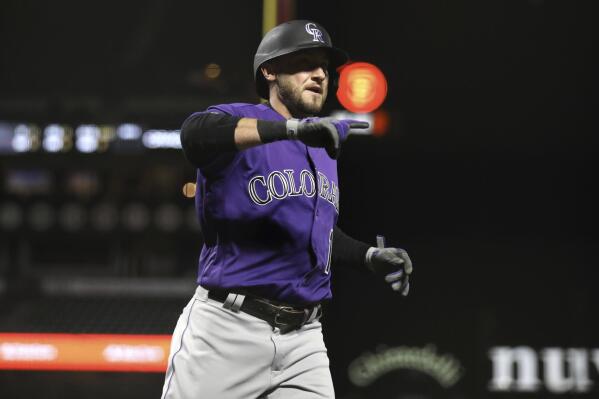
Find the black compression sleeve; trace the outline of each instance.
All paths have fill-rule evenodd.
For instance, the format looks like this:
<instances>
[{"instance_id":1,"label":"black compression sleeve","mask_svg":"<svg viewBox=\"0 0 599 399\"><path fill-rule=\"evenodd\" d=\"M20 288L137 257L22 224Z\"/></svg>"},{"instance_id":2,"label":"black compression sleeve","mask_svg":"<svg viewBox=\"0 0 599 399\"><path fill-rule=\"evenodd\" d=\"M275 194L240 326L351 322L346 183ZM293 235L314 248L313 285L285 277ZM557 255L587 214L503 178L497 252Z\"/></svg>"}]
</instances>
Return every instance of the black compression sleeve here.
<instances>
[{"instance_id":1,"label":"black compression sleeve","mask_svg":"<svg viewBox=\"0 0 599 399\"><path fill-rule=\"evenodd\" d=\"M181 142L184 153L187 159L193 164L198 167L204 166L211 162L224 153L237 151L234 139L235 129L240 118L226 114L209 112L203 112L191 115L183 124L181 131Z\"/></svg>"},{"instance_id":2,"label":"black compression sleeve","mask_svg":"<svg viewBox=\"0 0 599 399\"><path fill-rule=\"evenodd\" d=\"M339 228L336 225L333 232L332 255L331 261L333 266L338 265L344 265L361 270L368 270L364 267L366 252L371 246L363 242L355 239L347 235Z\"/></svg>"},{"instance_id":3,"label":"black compression sleeve","mask_svg":"<svg viewBox=\"0 0 599 399\"><path fill-rule=\"evenodd\" d=\"M257 125L257 129L262 143L269 143L275 141L288 139L287 135L286 122L282 121L276 121L258 120Z\"/></svg>"}]
</instances>

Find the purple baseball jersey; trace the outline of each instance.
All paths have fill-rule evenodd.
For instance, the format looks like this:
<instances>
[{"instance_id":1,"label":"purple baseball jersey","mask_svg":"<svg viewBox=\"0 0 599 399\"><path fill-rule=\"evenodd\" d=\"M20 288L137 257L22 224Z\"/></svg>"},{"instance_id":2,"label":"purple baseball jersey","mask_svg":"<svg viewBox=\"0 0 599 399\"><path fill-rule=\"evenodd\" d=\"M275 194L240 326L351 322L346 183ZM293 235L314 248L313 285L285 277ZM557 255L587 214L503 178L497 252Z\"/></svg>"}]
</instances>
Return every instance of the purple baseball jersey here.
<instances>
[{"instance_id":1,"label":"purple baseball jersey","mask_svg":"<svg viewBox=\"0 0 599 399\"><path fill-rule=\"evenodd\" d=\"M244 292L297 305L314 303L331 298L330 275L332 233L337 220L339 208L339 193L336 161L330 158L324 149L309 147L298 141L283 140L224 155L208 165L199 169L197 175L196 206L205 241L200 255L198 283L208 289L216 288ZM209 107L206 111L267 120L286 120L269 106L237 103Z\"/></svg>"}]
</instances>

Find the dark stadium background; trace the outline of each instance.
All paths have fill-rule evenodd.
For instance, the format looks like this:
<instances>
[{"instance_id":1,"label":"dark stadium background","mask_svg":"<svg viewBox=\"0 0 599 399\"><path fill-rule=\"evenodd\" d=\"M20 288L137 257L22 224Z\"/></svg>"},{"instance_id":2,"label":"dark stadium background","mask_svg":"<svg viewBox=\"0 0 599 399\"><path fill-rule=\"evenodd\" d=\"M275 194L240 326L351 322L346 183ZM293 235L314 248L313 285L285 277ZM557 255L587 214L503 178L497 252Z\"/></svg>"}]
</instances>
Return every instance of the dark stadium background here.
<instances>
[{"instance_id":1,"label":"dark stadium background","mask_svg":"<svg viewBox=\"0 0 599 399\"><path fill-rule=\"evenodd\" d=\"M333 274L334 301L326 306L324 328L337 395L341 398L591 398L599 393L599 343L597 274L597 123L590 106L597 97L593 48L593 4L589 1L296 1L294 15L323 23L336 45L348 51L354 60L375 63L385 73L390 88L383 107L392 118L388 133L381 137L354 137L344 145L340 163L341 210L340 225L350 235L373 244L376 234L385 234L388 244L407 248L416 266L408 299L393 294L384 284L364 274L339 268ZM194 172L178 150L134 147L84 155L74 150L56 154L42 151L0 155L0 205L18 204L22 221L0 226L0 332L171 334L180 311L192 293L201 238L190 211L194 201L182 196L183 183L194 180ZM0 122L63 125L136 123L152 129L178 129L187 115L217 102L255 102L251 65L262 30L262 1L41 2L8 0L0 2ZM0 371L0 397L159 398L164 376L158 373ZM461 364L461 379L446 389L426 374L407 367L393 370L367 387L358 387L347 377L350 363L361 356L394 347L423 348L429 345L440 355L451 355ZM538 356L538 387L530 392L491 389L493 347L530 347ZM59 212L64 203L80 204L86 212L103 202L115 205L119 219L108 232L95 229L86 213L78 229L63 229L59 214L42 229L34 228L31 213L40 202ZM586 352L589 386L557 393L548 388L547 366L541 359L546 348ZM130 204L141 204L152 212L167 203L182 220L174 227L164 228L152 221L139 231L125 227ZM221 65L221 78L209 81L202 73L209 62ZM20 178L42 184L31 191L19 189ZM332 91L327 111L341 109ZM82 182L89 189L72 190L73 181ZM80 281L87 282L77 291L67 289Z\"/></svg>"}]
</instances>

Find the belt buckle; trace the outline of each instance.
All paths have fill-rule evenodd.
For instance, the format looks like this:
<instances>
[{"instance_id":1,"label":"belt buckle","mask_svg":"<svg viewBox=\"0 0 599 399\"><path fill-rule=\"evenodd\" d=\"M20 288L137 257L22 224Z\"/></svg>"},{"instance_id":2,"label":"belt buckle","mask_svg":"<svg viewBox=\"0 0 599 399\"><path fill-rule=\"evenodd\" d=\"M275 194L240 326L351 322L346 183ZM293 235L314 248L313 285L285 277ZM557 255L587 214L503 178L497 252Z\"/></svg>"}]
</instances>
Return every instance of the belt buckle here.
<instances>
[{"instance_id":1,"label":"belt buckle","mask_svg":"<svg viewBox=\"0 0 599 399\"><path fill-rule=\"evenodd\" d=\"M278 327L278 328L282 329L282 327L286 325L286 324L279 322L278 318L280 317L280 313L281 312L277 311L274 318L274 327Z\"/></svg>"},{"instance_id":2,"label":"belt buckle","mask_svg":"<svg viewBox=\"0 0 599 399\"><path fill-rule=\"evenodd\" d=\"M295 311L295 309L286 307L281 307L275 315L274 322L275 327L279 328L282 334L286 334L286 333L300 328L305 325L309 318L311 312L307 309L303 309L303 317L301 322L296 324L291 324L283 323L278 320L281 315L281 310L285 309L286 310Z\"/></svg>"},{"instance_id":3,"label":"belt buckle","mask_svg":"<svg viewBox=\"0 0 599 399\"><path fill-rule=\"evenodd\" d=\"M282 314L283 311L292 312L296 309L293 308L288 306L281 306L273 305L276 309L276 311L274 321L275 325L288 325L285 323L279 322L279 318Z\"/></svg>"},{"instance_id":4,"label":"belt buckle","mask_svg":"<svg viewBox=\"0 0 599 399\"><path fill-rule=\"evenodd\" d=\"M294 329L290 325L279 321L279 317L281 316L281 312L278 308L274 318L274 324L273 322L275 328L279 328L281 334L285 334L290 331Z\"/></svg>"},{"instance_id":5,"label":"belt buckle","mask_svg":"<svg viewBox=\"0 0 599 399\"><path fill-rule=\"evenodd\" d=\"M301 328L307 321L310 313L307 309L303 309L303 318L301 322L297 324L291 324L280 322L279 319L283 311L299 313L296 308L291 307L287 306L276 306L277 310L274 319L274 326L279 328L282 334L284 334L293 330Z\"/></svg>"}]
</instances>

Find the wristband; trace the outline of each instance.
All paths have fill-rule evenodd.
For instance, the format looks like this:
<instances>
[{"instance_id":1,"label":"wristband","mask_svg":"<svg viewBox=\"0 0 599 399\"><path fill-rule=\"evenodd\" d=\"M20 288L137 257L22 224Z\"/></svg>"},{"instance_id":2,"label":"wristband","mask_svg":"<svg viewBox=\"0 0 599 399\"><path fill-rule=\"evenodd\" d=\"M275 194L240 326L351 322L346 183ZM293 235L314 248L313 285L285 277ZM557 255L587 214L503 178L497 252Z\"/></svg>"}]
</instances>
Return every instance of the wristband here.
<instances>
[{"instance_id":1,"label":"wristband","mask_svg":"<svg viewBox=\"0 0 599 399\"><path fill-rule=\"evenodd\" d=\"M286 128L287 138L291 140L297 140L298 138L299 119L288 119L286 123Z\"/></svg>"},{"instance_id":2,"label":"wristband","mask_svg":"<svg viewBox=\"0 0 599 399\"><path fill-rule=\"evenodd\" d=\"M285 122L281 121L277 121L257 120L257 128L260 139L263 144L270 143L276 141L288 139L287 131Z\"/></svg>"}]
</instances>

